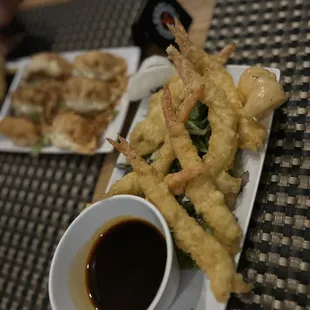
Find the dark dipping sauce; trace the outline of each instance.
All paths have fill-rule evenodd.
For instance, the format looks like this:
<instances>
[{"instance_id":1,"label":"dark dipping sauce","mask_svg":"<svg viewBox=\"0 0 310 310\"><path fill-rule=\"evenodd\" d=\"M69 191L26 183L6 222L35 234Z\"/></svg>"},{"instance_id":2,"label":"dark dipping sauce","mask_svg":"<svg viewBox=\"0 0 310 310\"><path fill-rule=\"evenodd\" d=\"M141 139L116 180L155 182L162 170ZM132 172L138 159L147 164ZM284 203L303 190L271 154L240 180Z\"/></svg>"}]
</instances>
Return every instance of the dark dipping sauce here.
<instances>
[{"instance_id":1,"label":"dark dipping sauce","mask_svg":"<svg viewBox=\"0 0 310 310\"><path fill-rule=\"evenodd\" d=\"M166 242L164 237L156 227L146 221L138 219L125 219L111 227L100 235L92 247L88 259L87 264L86 277L88 292L95 309L104 310L146 310L153 300L157 292L162 281L165 269L167 254Z\"/></svg>"}]
</instances>

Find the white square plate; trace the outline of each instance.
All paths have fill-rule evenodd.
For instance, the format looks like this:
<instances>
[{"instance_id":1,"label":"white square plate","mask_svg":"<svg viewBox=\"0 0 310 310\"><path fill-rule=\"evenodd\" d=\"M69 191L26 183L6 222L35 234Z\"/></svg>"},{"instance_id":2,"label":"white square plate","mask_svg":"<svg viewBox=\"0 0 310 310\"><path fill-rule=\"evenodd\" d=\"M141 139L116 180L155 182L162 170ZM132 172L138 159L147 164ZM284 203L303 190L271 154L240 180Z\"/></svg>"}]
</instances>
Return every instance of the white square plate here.
<instances>
[{"instance_id":1,"label":"white square plate","mask_svg":"<svg viewBox=\"0 0 310 310\"><path fill-rule=\"evenodd\" d=\"M187 310L191 309L200 310L222 310L227 306L216 301L210 288L210 282L207 276L200 271L194 270L181 270L180 286L176 298L168 310ZM244 171L249 171L249 181L238 198L234 213L237 217L245 238L253 208L262 170L267 149L268 141L266 141L264 146L259 152L241 151L241 160ZM144 119L147 111L148 99L144 99L141 103L131 126L127 139L130 133L138 122ZM237 84L241 75L248 67L244 65L228 65L227 70L232 76L235 84ZM115 167L107 187L108 189L116 181L123 177L124 173L122 169ZM266 128L269 136L272 124L273 114L261 121ZM280 78L280 72L278 69L266 68L275 74L278 81ZM125 157L120 153L116 164L126 163ZM236 256L236 263L239 263L240 254ZM241 245L243 246L244 238Z\"/></svg>"},{"instance_id":2,"label":"white square plate","mask_svg":"<svg viewBox=\"0 0 310 310\"><path fill-rule=\"evenodd\" d=\"M129 100L127 94L125 93L120 100L119 104L115 109L118 113L114 120L108 126L101 138L100 146L95 153L108 153L114 149L105 139L105 137L111 137L112 139L116 139L118 134L121 130L126 117L129 105ZM139 47L126 47L122 48L117 48L101 49L110 53L122 57L126 60L128 68L127 73L129 75L136 73L138 66L141 52ZM10 94L17 89L23 75L24 69L27 65L29 59L25 58L19 64L19 68L10 87L7 95L0 111L0 119L5 117L11 115L12 111ZM0 135L0 151L15 152L29 152L32 150L28 147L21 147L16 145L5 137ZM51 153L55 154L72 153L72 152L52 146L43 147L40 153ZM72 61L74 57L87 51L75 51L73 52L67 52L60 54L70 61Z\"/></svg>"}]
</instances>

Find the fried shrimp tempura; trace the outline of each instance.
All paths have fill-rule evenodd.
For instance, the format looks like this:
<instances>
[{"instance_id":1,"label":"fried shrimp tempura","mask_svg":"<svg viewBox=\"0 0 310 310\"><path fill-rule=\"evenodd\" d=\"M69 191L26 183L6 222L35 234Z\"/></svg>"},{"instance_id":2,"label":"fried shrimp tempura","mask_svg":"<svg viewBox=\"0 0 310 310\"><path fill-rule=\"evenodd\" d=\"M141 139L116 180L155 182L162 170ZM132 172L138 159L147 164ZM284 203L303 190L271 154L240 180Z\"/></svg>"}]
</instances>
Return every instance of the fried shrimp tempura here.
<instances>
[{"instance_id":1,"label":"fried shrimp tempura","mask_svg":"<svg viewBox=\"0 0 310 310\"><path fill-rule=\"evenodd\" d=\"M137 176L135 172L131 172L115 183L111 187L108 192L102 195L97 195L94 202L110 197L121 194L126 194L139 195L142 191L137 180ZM166 134L164 143L160 148L156 155L156 160L152 163L152 167L157 173L160 177L164 177L168 174L170 166L175 158L175 155L170 143L169 135ZM179 108L179 112L178 117L182 122L186 122L188 119L191 111L196 104L197 100L200 100L203 93L202 93L200 89L197 91L189 94L182 103ZM182 174L176 177L167 179L167 183L172 191L178 193L184 191L184 187L191 178L196 175L200 173L200 170L191 171L192 175L187 177L185 183L184 181L180 182L180 177L182 180Z\"/></svg>"},{"instance_id":2,"label":"fried shrimp tempura","mask_svg":"<svg viewBox=\"0 0 310 310\"><path fill-rule=\"evenodd\" d=\"M130 136L130 145L142 156L152 153L163 142L165 135L165 125L160 102L162 94L162 90L151 97L146 119L136 125ZM172 95L176 110L182 100L186 97L187 93L183 83L179 77L175 77L168 83ZM231 53L235 50L235 44L231 44L222 49L219 53L210 56L214 58L214 61L217 61L222 64L226 63Z\"/></svg>"},{"instance_id":3,"label":"fried shrimp tempura","mask_svg":"<svg viewBox=\"0 0 310 310\"><path fill-rule=\"evenodd\" d=\"M117 195L125 194L129 194L138 196L142 191L142 190L138 181L138 177L136 172L131 172L126 175L122 178L115 182L111 187L107 193L97 195L93 201L94 202L98 201ZM175 157L174 153L170 145L170 140L169 142L168 136L164 143L158 151L156 160L151 165L154 170L162 177L167 175L170 167Z\"/></svg>"},{"instance_id":4,"label":"fried shrimp tempura","mask_svg":"<svg viewBox=\"0 0 310 310\"><path fill-rule=\"evenodd\" d=\"M211 283L211 288L216 298L220 302L227 302L231 292L245 292L250 290L251 286L243 281L242 276L236 273L234 264L227 252L217 240L210 234L202 229L202 227L191 217L187 213L178 203L169 190L162 178L130 147L126 140L120 137L120 144L110 139L107 140L117 149L125 155L137 174L139 182L143 191L150 201L158 208L165 218L173 231L175 240L182 250L191 255L203 272L208 273Z\"/></svg>"},{"instance_id":5,"label":"fried shrimp tempura","mask_svg":"<svg viewBox=\"0 0 310 310\"><path fill-rule=\"evenodd\" d=\"M263 142L267 139L267 133L264 127L253 119L251 118L246 118L244 114L244 108L241 101L231 76L230 75L223 66L223 63L217 59L209 55L203 50L194 45L189 39L184 28L179 21L175 18L175 28L171 24L169 27L175 37L176 42L185 58L189 60L200 74L206 76L213 81L216 86L224 90L228 99L227 102L234 110L237 114L239 118L238 126L239 142L239 147L242 149L249 149L256 151L263 146Z\"/></svg>"},{"instance_id":6,"label":"fried shrimp tempura","mask_svg":"<svg viewBox=\"0 0 310 310\"><path fill-rule=\"evenodd\" d=\"M236 132L238 117L234 111L227 103L227 98L225 92L216 86L212 80L206 76L202 77L194 70L190 62L180 54L174 47L170 46L167 50L168 54L174 63L177 70L184 82L186 86L193 90L198 88L200 85L204 85L205 89L203 101L209 108L208 116L212 131L212 132L209 142L209 151L204 157L204 162L208 164L211 167L210 174L214 176L218 175L223 170L227 170L232 165L237 148L238 140L238 136Z\"/></svg>"},{"instance_id":7,"label":"fried shrimp tempura","mask_svg":"<svg viewBox=\"0 0 310 310\"><path fill-rule=\"evenodd\" d=\"M235 51L236 47L237 46L233 43L229 43L231 44L226 45L223 49L216 54L214 55L210 55L211 58L218 63L222 65L225 65L233 52Z\"/></svg>"},{"instance_id":8,"label":"fried shrimp tempura","mask_svg":"<svg viewBox=\"0 0 310 310\"><path fill-rule=\"evenodd\" d=\"M206 222L214 231L214 235L221 244L224 245L231 254L235 254L240 248L239 244L242 233L240 228L235 218L225 204L224 196L214 186L212 177L206 172L189 182L185 192L186 197L190 199L194 206L197 214L201 214ZM172 105L170 93L168 87L165 87L163 99L162 103L167 126L170 136L170 141L173 149L184 171L188 169L198 169L205 165L205 170L211 170L211 166L203 164L202 160L198 155L196 148L193 144L189 134L182 122L175 117Z\"/></svg>"},{"instance_id":9,"label":"fried shrimp tempura","mask_svg":"<svg viewBox=\"0 0 310 310\"><path fill-rule=\"evenodd\" d=\"M162 110L160 102L161 101L162 91L153 94L150 100L149 108L145 119L137 124L134 129L130 135L130 142L132 147L137 151L140 156L142 156L150 154L158 148L163 142L166 135L166 128ZM171 91L175 100L174 101L176 110L185 98L187 94L184 85L182 81L179 77L175 77L167 84L169 84Z\"/></svg>"},{"instance_id":10,"label":"fried shrimp tempura","mask_svg":"<svg viewBox=\"0 0 310 310\"><path fill-rule=\"evenodd\" d=\"M207 76L200 76L194 69L191 63L174 49L171 45L167 50L168 54L173 61L178 72L186 85L191 89L195 89L201 85L204 85L206 90L203 102L209 106L208 118L211 126L212 132L209 142L209 152L203 157L203 161L209 168L209 175L216 179L216 185L219 190L229 197L238 193L241 185L241 179L236 179L233 184L231 176L226 176L227 170L232 166L238 145L238 136L236 132L237 129L238 117L233 109L227 102L227 97L224 91L217 87L212 80ZM233 185L229 191L228 185ZM230 181L227 184L226 180ZM221 174L219 178L216 177Z\"/></svg>"},{"instance_id":11,"label":"fried shrimp tempura","mask_svg":"<svg viewBox=\"0 0 310 310\"><path fill-rule=\"evenodd\" d=\"M34 123L30 120L26 118L22 117L6 117L0 121L0 133L10 139L16 144L22 146L32 146L38 143L40 139L41 134L40 133L40 126Z\"/></svg>"}]
</instances>

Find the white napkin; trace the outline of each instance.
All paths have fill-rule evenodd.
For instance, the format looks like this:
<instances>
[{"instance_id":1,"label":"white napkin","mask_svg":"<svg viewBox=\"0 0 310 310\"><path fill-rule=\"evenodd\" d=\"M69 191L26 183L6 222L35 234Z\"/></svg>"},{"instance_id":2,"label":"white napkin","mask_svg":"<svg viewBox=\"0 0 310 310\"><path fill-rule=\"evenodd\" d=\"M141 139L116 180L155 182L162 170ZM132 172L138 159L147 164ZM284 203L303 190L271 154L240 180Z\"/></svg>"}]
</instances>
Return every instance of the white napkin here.
<instances>
[{"instance_id":1,"label":"white napkin","mask_svg":"<svg viewBox=\"0 0 310 310\"><path fill-rule=\"evenodd\" d=\"M146 97L151 94L151 92L162 86L170 79L175 75L175 71L174 67L167 58L160 56L151 56L143 61L140 68L136 74L129 78L128 89L128 95L130 101L136 101Z\"/></svg>"}]
</instances>

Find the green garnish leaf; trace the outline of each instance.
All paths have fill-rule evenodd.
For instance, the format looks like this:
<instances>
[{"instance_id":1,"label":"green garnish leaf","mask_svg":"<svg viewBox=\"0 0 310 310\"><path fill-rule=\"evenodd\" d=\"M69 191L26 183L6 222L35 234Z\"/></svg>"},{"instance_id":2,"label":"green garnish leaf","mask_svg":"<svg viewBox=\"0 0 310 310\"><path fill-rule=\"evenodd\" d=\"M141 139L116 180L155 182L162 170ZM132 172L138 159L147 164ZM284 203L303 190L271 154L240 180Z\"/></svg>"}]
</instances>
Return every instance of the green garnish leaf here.
<instances>
[{"instance_id":1,"label":"green garnish leaf","mask_svg":"<svg viewBox=\"0 0 310 310\"><path fill-rule=\"evenodd\" d=\"M191 138L200 156L202 156L208 152L208 142L211 135L211 127L208 120L208 107L204 104L198 101L198 103L191 113L188 122L186 123L186 127L191 136Z\"/></svg>"},{"instance_id":2,"label":"green garnish leaf","mask_svg":"<svg viewBox=\"0 0 310 310\"><path fill-rule=\"evenodd\" d=\"M208 153L208 143L207 143L202 139L194 139L193 142L196 147L197 151L197 152L201 154L201 153L204 154Z\"/></svg>"},{"instance_id":3,"label":"green garnish leaf","mask_svg":"<svg viewBox=\"0 0 310 310\"><path fill-rule=\"evenodd\" d=\"M119 164L118 164L115 166L119 169L124 170L124 175L126 175L133 171L133 169L131 165L123 163Z\"/></svg>"},{"instance_id":4,"label":"green garnish leaf","mask_svg":"<svg viewBox=\"0 0 310 310\"><path fill-rule=\"evenodd\" d=\"M118 110L114 110L113 112L113 116L112 120L114 120L117 116L119 113L119 111Z\"/></svg>"},{"instance_id":5,"label":"green garnish leaf","mask_svg":"<svg viewBox=\"0 0 310 310\"><path fill-rule=\"evenodd\" d=\"M66 101L61 100L63 101L59 101L57 105L57 108L61 111L69 109L68 108L65 102Z\"/></svg>"},{"instance_id":6,"label":"green garnish leaf","mask_svg":"<svg viewBox=\"0 0 310 310\"><path fill-rule=\"evenodd\" d=\"M228 171L229 174L233 177L237 178L241 178L244 172L242 160L241 156L241 152L239 151L238 150L235 156L233 168Z\"/></svg>"},{"instance_id":7,"label":"green garnish leaf","mask_svg":"<svg viewBox=\"0 0 310 310\"><path fill-rule=\"evenodd\" d=\"M214 233L213 229L206 223L202 217L202 215L200 214L196 215L194 216L196 220L203 229L213 235Z\"/></svg>"},{"instance_id":8,"label":"green garnish leaf","mask_svg":"<svg viewBox=\"0 0 310 310\"><path fill-rule=\"evenodd\" d=\"M32 121L36 123L39 123L41 119L41 116L39 112L33 112L28 114L27 113L27 117Z\"/></svg>"},{"instance_id":9,"label":"green garnish leaf","mask_svg":"<svg viewBox=\"0 0 310 310\"><path fill-rule=\"evenodd\" d=\"M195 123L190 120L186 123L186 127L190 135L194 135L203 136L207 134L209 132L211 132L211 127L210 129L209 123L206 122L206 126L203 127L205 128L199 128Z\"/></svg>"},{"instance_id":10,"label":"green garnish leaf","mask_svg":"<svg viewBox=\"0 0 310 310\"><path fill-rule=\"evenodd\" d=\"M38 157L42 149L46 144L45 142L46 142L43 136L41 136L37 144L32 147L31 152L32 156L37 157Z\"/></svg>"},{"instance_id":11,"label":"green garnish leaf","mask_svg":"<svg viewBox=\"0 0 310 310\"><path fill-rule=\"evenodd\" d=\"M208 122L208 109L207 105L204 104L199 101L190 114L189 121L190 121L200 128L204 128Z\"/></svg>"},{"instance_id":12,"label":"green garnish leaf","mask_svg":"<svg viewBox=\"0 0 310 310\"><path fill-rule=\"evenodd\" d=\"M189 270L196 269L198 270L199 268L196 263L191 257L190 254L186 253L175 245L175 252L178 260L179 266L182 270L183 269Z\"/></svg>"}]
</instances>

